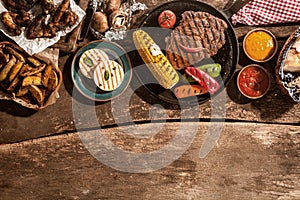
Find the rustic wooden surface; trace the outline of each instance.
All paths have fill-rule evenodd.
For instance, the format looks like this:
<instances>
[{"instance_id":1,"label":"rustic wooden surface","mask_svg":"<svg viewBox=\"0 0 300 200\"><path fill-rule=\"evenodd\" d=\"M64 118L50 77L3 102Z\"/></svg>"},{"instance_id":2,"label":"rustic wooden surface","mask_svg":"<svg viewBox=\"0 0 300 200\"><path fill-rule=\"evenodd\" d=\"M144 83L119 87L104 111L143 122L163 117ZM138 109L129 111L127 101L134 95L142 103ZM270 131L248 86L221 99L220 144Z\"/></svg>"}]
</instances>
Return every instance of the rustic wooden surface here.
<instances>
[{"instance_id":1,"label":"rustic wooden surface","mask_svg":"<svg viewBox=\"0 0 300 200\"><path fill-rule=\"evenodd\" d=\"M275 125L271 126L254 123L226 123L217 145L205 159L198 158L199 148L202 143L205 132L210 123L200 123L197 136L188 151L170 165L164 168L151 173L124 173L113 169L102 164L88 153L83 145L77 133L68 134L38 139L11 144L1 145L0 150L2 157L0 164L0 187L1 199L174 199L178 200L195 199L215 200L220 199L246 200L251 199L267 200L276 199L284 200L299 199L300 195L299 151L300 145L298 126ZM115 139L114 143L121 147L125 147L137 152L142 152L160 147L161 143L151 141L151 145L144 141L124 145L124 139ZM176 128L177 123L167 125L164 137L168 137ZM106 134L114 138L113 134L119 133L118 129L113 128L104 130Z\"/></svg>"},{"instance_id":2,"label":"rustic wooden surface","mask_svg":"<svg viewBox=\"0 0 300 200\"><path fill-rule=\"evenodd\" d=\"M133 93L129 103L127 112L113 115L111 102L101 103L96 103L80 98L74 98L73 91L77 94L70 77L70 63L75 53L60 52L59 65L64 75L64 80L59 92L60 96L56 104L37 112L22 107L15 103L8 101L0 101L0 199L187 199L259 199L263 200L276 199L281 200L300 199L300 130L299 126L300 118L300 105L294 102L280 91L276 85L274 72L276 64L276 57L267 63L263 64L272 75L272 87L264 98L257 100L248 100L239 93L235 84L236 76L232 79L224 93L226 97L226 107L224 128L216 146L212 150L205 159L200 159L198 154L208 127L213 126L215 122L210 122L211 118L222 121L222 116L212 116L211 100L199 106L198 121L199 126L196 136L188 150L174 162L166 167L150 173L127 173L116 170L103 164L93 157L86 149L79 136L87 131L98 130L100 124L105 135L117 146L125 150L140 153L148 152L159 149L168 143L181 123L193 126L193 122L180 122L181 113L178 106L163 104L165 109L155 104L162 103L146 91L142 89ZM72 108L72 104L90 105L96 111L99 124L95 125L87 123L81 126L80 132L76 132ZM150 120L156 120L157 127L164 126L164 130L152 137L147 138L135 138L131 135L122 134L118 127L120 123L130 130L135 128L130 122L138 123L138 130L143 131L150 127ZM294 24L264 27L273 32L279 40L279 50L288 37L300 25ZM221 10L229 6L233 0L207 1L202 0ZM240 42L244 35L254 27L240 26L234 28ZM253 62L246 58L240 46L240 65L244 66ZM150 9L162 1L144 1ZM84 45L87 41L95 39L89 34L89 38L78 46ZM144 13L137 13L134 17L138 19ZM118 100L125 100L125 96L120 96ZM153 117L148 113L154 112ZM187 129L187 133L192 130Z\"/></svg>"}]
</instances>

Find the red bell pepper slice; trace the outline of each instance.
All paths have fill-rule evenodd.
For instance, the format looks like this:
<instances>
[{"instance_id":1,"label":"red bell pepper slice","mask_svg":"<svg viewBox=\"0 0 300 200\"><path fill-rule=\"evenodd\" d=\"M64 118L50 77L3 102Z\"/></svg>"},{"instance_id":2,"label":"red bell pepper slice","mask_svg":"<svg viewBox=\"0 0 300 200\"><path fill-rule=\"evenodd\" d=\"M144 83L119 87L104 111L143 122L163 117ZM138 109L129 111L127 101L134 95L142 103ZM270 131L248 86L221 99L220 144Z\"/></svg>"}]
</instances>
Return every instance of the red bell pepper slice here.
<instances>
[{"instance_id":1,"label":"red bell pepper slice","mask_svg":"<svg viewBox=\"0 0 300 200\"><path fill-rule=\"evenodd\" d=\"M220 84L213 78L206 73L195 67L190 67L190 66L185 68L185 72L199 83L199 85L203 86L209 93L213 95L214 94L220 89Z\"/></svg>"}]
</instances>

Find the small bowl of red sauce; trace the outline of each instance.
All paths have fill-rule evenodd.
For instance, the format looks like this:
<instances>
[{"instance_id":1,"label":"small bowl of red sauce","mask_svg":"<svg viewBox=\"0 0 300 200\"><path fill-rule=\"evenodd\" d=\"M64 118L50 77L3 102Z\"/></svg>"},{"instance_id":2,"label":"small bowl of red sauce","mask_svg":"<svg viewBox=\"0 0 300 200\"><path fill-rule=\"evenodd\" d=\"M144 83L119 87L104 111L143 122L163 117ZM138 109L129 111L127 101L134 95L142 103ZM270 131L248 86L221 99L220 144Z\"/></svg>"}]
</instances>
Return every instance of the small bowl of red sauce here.
<instances>
[{"instance_id":1,"label":"small bowl of red sauce","mask_svg":"<svg viewBox=\"0 0 300 200\"><path fill-rule=\"evenodd\" d=\"M275 36L269 31L261 28L256 28L247 33L243 41L243 48L246 55L252 60L256 62L266 62L273 58L277 51L278 47L277 41Z\"/></svg>"},{"instance_id":2,"label":"small bowl of red sauce","mask_svg":"<svg viewBox=\"0 0 300 200\"><path fill-rule=\"evenodd\" d=\"M261 66L256 64L252 64L243 68L239 73L237 79L237 84L240 92L246 97L250 99L257 99L263 97L268 91L269 90L271 81L270 80L270 76L268 72Z\"/></svg>"}]
</instances>

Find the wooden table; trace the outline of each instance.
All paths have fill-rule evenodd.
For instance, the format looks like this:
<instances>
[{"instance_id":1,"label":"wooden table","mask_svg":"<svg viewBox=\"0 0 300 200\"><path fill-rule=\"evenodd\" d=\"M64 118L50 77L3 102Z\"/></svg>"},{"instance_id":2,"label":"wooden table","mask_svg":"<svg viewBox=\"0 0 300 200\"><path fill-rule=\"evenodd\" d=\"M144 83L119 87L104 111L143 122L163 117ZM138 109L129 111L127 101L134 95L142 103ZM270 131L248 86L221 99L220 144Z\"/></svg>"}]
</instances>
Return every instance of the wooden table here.
<instances>
[{"instance_id":1,"label":"wooden table","mask_svg":"<svg viewBox=\"0 0 300 200\"><path fill-rule=\"evenodd\" d=\"M56 104L38 112L27 109L8 101L0 101L0 156L0 199L144 199L260 199L264 200L275 199L281 200L300 199L300 105L294 102L280 91L276 85L274 71L278 54L270 62L262 64L272 75L272 86L267 95L259 100L248 100L239 93L236 86L236 74L232 79L227 88L222 94L226 100L224 106L218 108L212 107L212 100L200 105L198 115L192 119L181 121L182 113L178 106L163 104L145 90L141 89L133 93L128 103L128 112L112 115L112 102L96 103L85 100L73 98L76 92L70 77L70 63L74 54L60 51L59 65L64 75L63 83L59 91L60 97ZM81 138L100 129L101 125L101 132L116 146L128 152L139 154L157 151L170 143L179 127L184 126L187 136L196 131L185 152L172 162L160 169L143 173L118 170L104 164L91 155L86 145L94 142L92 138L85 138L84 144ZM204 159L199 157L200 148L211 127L218 125L222 128L216 144ZM80 131L76 130L76 124L80 122L74 120L72 105L80 105L89 107L88 112L82 112L82 119L88 118L90 113L95 110L99 124L83 124ZM286 25L264 27L273 32L279 40L279 50L288 37L299 26L290 24ZM227 8L233 1L212 1L204 0L219 9ZM240 42L251 27L242 26L234 28ZM251 63L241 50L239 64L243 66ZM151 136L146 134L154 127L160 127L158 133ZM150 9L159 2L158 1L144 1ZM211 113L225 109L224 118ZM95 38L90 34L86 42L80 43L78 47ZM185 113L192 112L196 108L186 108ZM119 102L126 101L125 96L119 96ZM125 134L120 125L132 134ZM160 160L168 159L168 154ZM142 16L139 12L135 17Z\"/></svg>"}]
</instances>

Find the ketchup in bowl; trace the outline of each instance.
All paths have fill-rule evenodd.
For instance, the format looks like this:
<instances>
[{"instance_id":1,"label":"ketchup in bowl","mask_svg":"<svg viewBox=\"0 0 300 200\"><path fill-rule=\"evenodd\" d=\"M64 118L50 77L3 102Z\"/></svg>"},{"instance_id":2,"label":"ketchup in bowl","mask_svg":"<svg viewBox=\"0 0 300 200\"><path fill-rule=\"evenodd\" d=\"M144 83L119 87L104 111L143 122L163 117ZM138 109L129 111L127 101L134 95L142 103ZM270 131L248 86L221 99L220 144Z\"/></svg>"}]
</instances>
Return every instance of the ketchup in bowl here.
<instances>
[{"instance_id":1,"label":"ketchup in bowl","mask_svg":"<svg viewBox=\"0 0 300 200\"><path fill-rule=\"evenodd\" d=\"M268 72L262 67L258 65L254 64L245 67L239 72L237 80L237 84L240 91L243 95L251 99L256 99L261 97L264 96L267 92L270 86L270 78Z\"/></svg>"}]
</instances>

